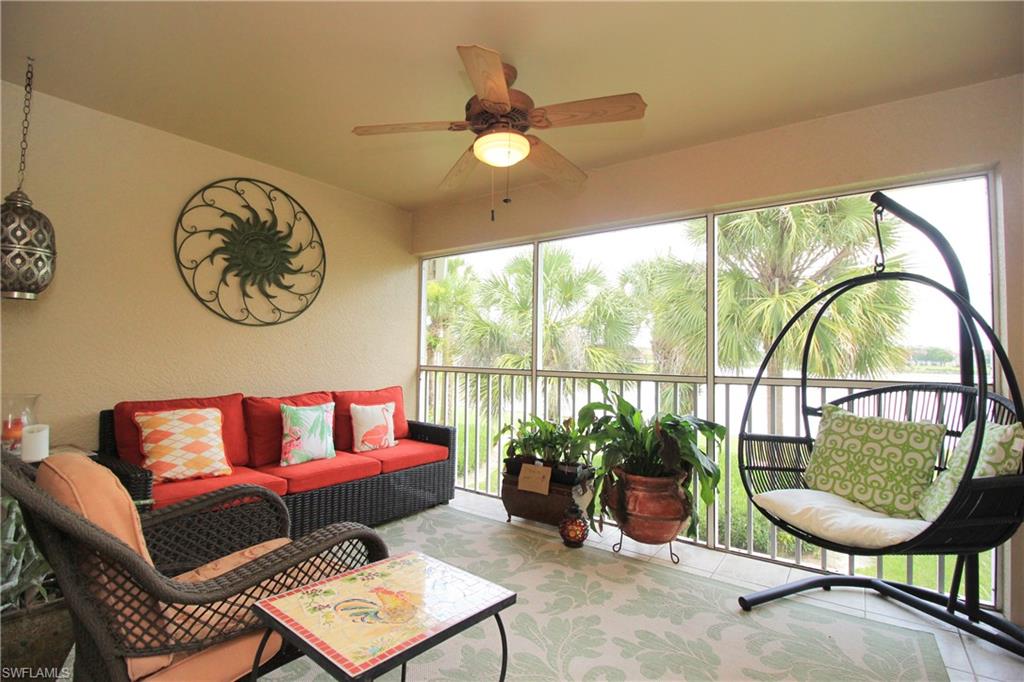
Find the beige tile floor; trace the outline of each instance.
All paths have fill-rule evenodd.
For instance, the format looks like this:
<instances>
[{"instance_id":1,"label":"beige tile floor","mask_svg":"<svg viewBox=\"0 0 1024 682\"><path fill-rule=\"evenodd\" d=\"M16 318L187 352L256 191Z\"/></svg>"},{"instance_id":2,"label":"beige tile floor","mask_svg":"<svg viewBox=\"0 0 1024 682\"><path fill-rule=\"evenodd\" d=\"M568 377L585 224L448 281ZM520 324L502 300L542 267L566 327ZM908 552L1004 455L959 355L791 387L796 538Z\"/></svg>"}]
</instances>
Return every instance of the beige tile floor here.
<instances>
[{"instance_id":1,"label":"beige tile floor","mask_svg":"<svg viewBox=\"0 0 1024 682\"><path fill-rule=\"evenodd\" d=\"M821 591L810 592L789 598L806 601L816 606L835 609L854 615L905 627L926 630L934 634L951 680L985 682L991 680L1018 682L1024 680L1024 660L985 642L892 601L856 588L835 588L829 592ZM641 560L656 562L689 573L756 590L813 575L809 572L740 556L680 543L673 544L681 562L675 566L669 559L667 546L644 545L625 538L621 552ZM457 491L452 507L504 522L507 516L499 499L463 491ZM590 546L610 551L618 536L612 529L599 536L592 533L586 542ZM549 526L515 518L512 523L534 532L557 535L557 530Z\"/></svg>"}]
</instances>

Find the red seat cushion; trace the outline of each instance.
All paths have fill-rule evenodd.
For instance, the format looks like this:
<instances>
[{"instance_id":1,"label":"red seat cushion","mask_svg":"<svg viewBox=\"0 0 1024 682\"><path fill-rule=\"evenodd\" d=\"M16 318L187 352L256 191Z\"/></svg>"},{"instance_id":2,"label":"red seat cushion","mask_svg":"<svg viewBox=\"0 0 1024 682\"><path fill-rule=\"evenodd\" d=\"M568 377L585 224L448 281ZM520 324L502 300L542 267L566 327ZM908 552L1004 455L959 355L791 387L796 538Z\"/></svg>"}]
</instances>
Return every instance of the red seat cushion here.
<instances>
[{"instance_id":1,"label":"red seat cushion","mask_svg":"<svg viewBox=\"0 0 1024 682\"><path fill-rule=\"evenodd\" d=\"M186 500L199 495L234 485L247 484L257 485L271 490L279 495L284 495L287 490L287 480L242 466L234 466L232 475L210 478L154 483L153 488L154 507L158 508Z\"/></svg>"},{"instance_id":2,"label":"red seat cushion","mask_svg":"<svg viewBox=\"0 0 1024 682\"><path fill-rule=\"evenodd\" d=\"M409 434L408 422L405 415L403 391L401 386L392 386L383 389L364 391L342 391L333 393L335 404L335 446L337 450L351 451L353 447L353 432L350 405L354 403L361 405L377 405L391 402L395 402L394 423L394 434L396 439L407 438Z\"/></svg>"},{"instance_id":3,"label":"red seat cushion","mask_svg":"<svg viewBox=\"0 0 1024 682\"><path fill-rule=\"evenodd\" d=\"M382 467L378 460L360 455L338 451L334 458L317 460L295 465L283 467L276 465L260 467L259 471L287 480L288 493L297 493L374 476L381 473Z\"/></svg>"},{"instance_id":4,"label":"red seat cushion","mask_svg":"<svg viewBox=\"0 0 1024 682\"><path fill-rule=\"evenodd\" d=\"M139 426L133 421L134 413L142 411L163 411L190 408L218 408L222 414L222 427L225 452L231 465L246 465L249 460L245 421L242 406L242 393L201 398L188 398L165 400L135 401L123 401L114 406L114 427L118 454L121 459L140 466L144 462Z\"/></svg>"},{"instance_id":5,"label":"red seat cushion","mask_svg":"<svg viewBox=\"0 0 1024 682\"><path fill-rule=\"evenodd\" d=\"M299 407L319 405L332 402L332 395L328 392L309 392L304 394L282 397L245 397L243 401L243 409L248 438L249 465L255 467L261 467L278 463L281 459L283 432L280 404Z\"/></svg>"},{"instance_id":6,"label":"red seat cushion","mask_svg":"<svg viewBox=\"0 0 1024 682\"><path fill-rule=\"evenodd\" d=\"M358 453L362 456L378 460L382 466L382 473L388 473L430 463L447 460L449 453L447 447L414 440L399 440L397 446Z\"/></svg>"}]
</instances>

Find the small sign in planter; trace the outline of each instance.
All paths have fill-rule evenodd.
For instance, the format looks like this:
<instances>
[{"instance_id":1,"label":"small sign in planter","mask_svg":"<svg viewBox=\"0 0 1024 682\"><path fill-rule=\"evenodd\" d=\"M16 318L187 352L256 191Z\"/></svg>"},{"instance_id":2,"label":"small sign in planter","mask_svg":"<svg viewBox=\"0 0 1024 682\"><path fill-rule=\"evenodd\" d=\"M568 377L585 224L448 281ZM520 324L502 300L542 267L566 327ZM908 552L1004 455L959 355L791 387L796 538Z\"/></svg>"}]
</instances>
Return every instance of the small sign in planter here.
<instances>
[{"instance_id":1,"label":"small sign in planter","mask_svg":"<svg viewBox=\"0 0 1024 682\"><path fill-rule=\"evenodd\" d=\"M551 483L553 468L535 465L522 467L518 479L517 486L520 491L537 493L541 495L548 495Z\"/></svg>"}]
</instances>

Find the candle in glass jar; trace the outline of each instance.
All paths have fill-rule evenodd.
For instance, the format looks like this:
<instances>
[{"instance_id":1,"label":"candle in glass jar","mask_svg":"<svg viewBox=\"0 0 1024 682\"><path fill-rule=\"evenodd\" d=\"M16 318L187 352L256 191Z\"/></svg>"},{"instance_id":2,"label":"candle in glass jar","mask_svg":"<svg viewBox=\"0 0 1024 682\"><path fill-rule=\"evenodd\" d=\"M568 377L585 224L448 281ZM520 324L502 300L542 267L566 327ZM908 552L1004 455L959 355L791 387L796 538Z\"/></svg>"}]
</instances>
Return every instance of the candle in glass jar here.
<instances>
[{"instance_id":1,"label":"candle in glass jar","mask_svg":"<svg viewBox=\"0 0 1024 682\"><path fill-rule=\"evenodd\" d=\"M22 437L24 424L24 420L20 417L11 416L3 420L2 431L2 440L4 452L18 456Z\"/></svg>"}]
</instances>

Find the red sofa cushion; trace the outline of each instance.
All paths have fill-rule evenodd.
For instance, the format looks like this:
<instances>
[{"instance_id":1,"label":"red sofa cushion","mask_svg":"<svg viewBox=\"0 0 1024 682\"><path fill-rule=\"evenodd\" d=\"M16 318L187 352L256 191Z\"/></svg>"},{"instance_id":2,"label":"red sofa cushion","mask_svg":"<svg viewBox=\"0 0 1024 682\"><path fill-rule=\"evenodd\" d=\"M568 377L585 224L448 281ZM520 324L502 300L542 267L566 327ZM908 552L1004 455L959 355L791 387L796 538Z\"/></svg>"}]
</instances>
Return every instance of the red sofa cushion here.
<instances>
[{"instance_id":1,"label":"red sofa cushion","mask_svg":"<svg viewBox=\"0 0 1024 682\"><path fill-rule=\"evenodd\" d=\"M282 418L280 405L299 406L313 406L331 402L333 398L330 392L309 392L285 397L245 397L243 401L243 409L248 438L249 464L256 468L279 463L281 457L283 433Z\"/></svg>"},{"instance_id":2,"label":"red sofa cushion","mask_svg":"<svg viewBox=\"0 0 1024 682\"><path fill-rule=\"evenodd\" d=\"M159 411L189 408L219 408L222 414L222 426L225 451L231 465L246 465L249 460L246 428L242 405L243 394L236 393L227 395L201 398L186 398L166 400L126 401L118 403L114 408L114 425L118 454L121 459L140 466L144 461L140 431L133 418L135 413L141 411Z\"/></svg>"},{"instance_id":3,"label":"red sofa cushion","mask_svg":"<svg viewBox=\"0 0 1024 682\"><path fill-rule=\"evenodd\" d=\"M381 464L383 473L388 473L430 463L447 460L449 453L447 447L414 440L398 440L398 446L358 453L362 456L378 460Z\"/></svg>"},{"instance_id":4,"label":"red sofa cushion","mask_svg":"<svg viewBox=\"0 0 1024 682\"><path fill-rule=\"evenodd\" d=\"M375 459L355 454L338 451L335 457L330 459L315 460L301 464L283 467L276 465L260 467L258 471L286 480L288 486L287 493L298 493L332 485L353 481L378 475L382 472L381 463Z\"/></svg>"},{"instance_id":5,"label":"red sofa cushion","mask_svg":"<svg viewBox=\"0 0 1024 682\"><path fill-rule=\"evenodd\" d=\"M353 447L353 434L350 405L354 403L361 405L373 405L395 402L394 429L396 439L407 438L409 434L408 422L405 415L402 386L392 386L386 388L369 391L342 391L333 393L335 404L335 446L337 450L351 451Z\"/></svg>"},{"instance_id":6,"label":"red sofa cushion","mask_svg":"<svg viewBox=\"0 0 1024 682\"><path fill-rule=\"evenodd\" d=\"M284 479L259 471L242 466L234 466L232 475L201 479L196 479L158 483L154 483L153 488L154 507L158 508L186 500L199 495L224 488L232 485L249 484L257 485L271 490L279 495L286 494L288 484Z\"/></svg>"}]
</instances>

